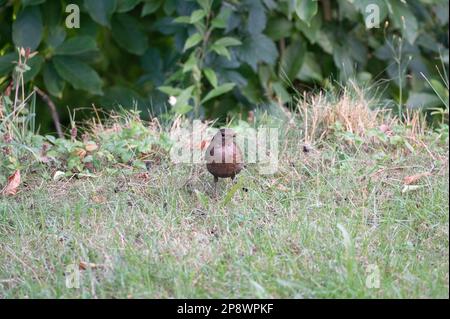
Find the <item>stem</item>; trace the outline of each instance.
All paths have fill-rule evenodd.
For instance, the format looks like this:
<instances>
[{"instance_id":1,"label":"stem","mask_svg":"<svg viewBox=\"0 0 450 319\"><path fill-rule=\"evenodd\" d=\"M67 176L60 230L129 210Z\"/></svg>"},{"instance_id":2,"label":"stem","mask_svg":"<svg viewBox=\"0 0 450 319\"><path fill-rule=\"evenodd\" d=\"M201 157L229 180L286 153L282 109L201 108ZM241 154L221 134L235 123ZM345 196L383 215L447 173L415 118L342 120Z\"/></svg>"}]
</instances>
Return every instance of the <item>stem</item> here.
<instances>
[{"instance_id":1,"label":"stem","mask_svg":"<svg viewBox=\"0 0 450 319\"><path fill-rule=\"evenodd\" d=\"M400 120L402 120L402 112L403 96L402 98L403 92L402 85L403 85L401 77L401 66L399 63L399 71L398 69L399 75L399 99L398 112Z\"/></svg>"},{"instance_id":2,"label":"stem","mask_svg":"<svg viewBox=\"0 0 450 319\"><path fill-rule=\"evenodd\" d=\"M34 89L35 91L44 101L48 105L52 115L53 120L58 136L58 137L63 138L64 136L62 131L58 113L54 103L53 102L48 95L37 87L35 85Z\"/></svg>"}]
</instances>

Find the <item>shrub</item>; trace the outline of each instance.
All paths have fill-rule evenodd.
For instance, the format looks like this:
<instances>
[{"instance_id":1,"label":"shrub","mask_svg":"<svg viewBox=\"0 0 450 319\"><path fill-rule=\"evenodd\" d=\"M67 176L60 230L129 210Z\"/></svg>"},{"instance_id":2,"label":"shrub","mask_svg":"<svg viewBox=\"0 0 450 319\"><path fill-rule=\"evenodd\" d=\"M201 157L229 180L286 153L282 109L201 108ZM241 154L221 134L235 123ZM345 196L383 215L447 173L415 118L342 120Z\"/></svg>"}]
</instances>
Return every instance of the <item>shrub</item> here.
<instances>
[{"instance_id":1,"label":"shrub","mask_svg":"<svg viewBox=\"0 0 450 319\"><path fill-rule=\"evenodd\" d=\"M382 82L388 78L386 96L394 101L400 113L406 107L448 109L448 78L445 73L448 63L448 1L436 0L385 1L321 0L234 0L224 1L202 0L70 0L80 8L80 28L65 28L67 1L32 0L14 1L0 0L0 87L2 91L10 85L10 72L14 66L11 62L17 60L16 47L20 46L39 51L38 55L31 60L25 81L43 89L53 97L57 105L74 107L87 106L94 102L108 108L118 104L128 107L136 106L142 110L150 109L152 113L173 112L197 116L220 117L240 113L272 100L288 104L294 92L329 86L335 80L344 83L351 79L369 83ZM367 28L366 24L374 4L378 6L380 19L379 28ZM167 103L169 95L177 97L172 106ZM41 121L50 122L47 118L41 115Z\"/></svg>"}]
</instances>

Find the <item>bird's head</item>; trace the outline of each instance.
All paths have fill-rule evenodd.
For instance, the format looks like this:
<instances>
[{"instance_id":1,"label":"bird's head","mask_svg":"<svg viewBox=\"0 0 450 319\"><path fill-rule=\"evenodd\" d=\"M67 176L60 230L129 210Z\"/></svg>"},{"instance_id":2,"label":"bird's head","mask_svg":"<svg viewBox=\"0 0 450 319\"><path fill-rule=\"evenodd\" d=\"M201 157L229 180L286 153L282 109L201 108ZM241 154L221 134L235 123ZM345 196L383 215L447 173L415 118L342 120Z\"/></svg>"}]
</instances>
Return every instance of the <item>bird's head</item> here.
<instances>
[{"instance_id":1,"label":"bird's head","mask_svg":"<svg viewBox=\"0 0 450 319\"><path fill-rule=\"evenodd\" d=\"M219 130L218 134L219 134L219 132L223 139L224 138L229 138L231 139L236 137L236 132L235 134L234 130L227 128L223 128Z\"/></svg>"}]
</instances>

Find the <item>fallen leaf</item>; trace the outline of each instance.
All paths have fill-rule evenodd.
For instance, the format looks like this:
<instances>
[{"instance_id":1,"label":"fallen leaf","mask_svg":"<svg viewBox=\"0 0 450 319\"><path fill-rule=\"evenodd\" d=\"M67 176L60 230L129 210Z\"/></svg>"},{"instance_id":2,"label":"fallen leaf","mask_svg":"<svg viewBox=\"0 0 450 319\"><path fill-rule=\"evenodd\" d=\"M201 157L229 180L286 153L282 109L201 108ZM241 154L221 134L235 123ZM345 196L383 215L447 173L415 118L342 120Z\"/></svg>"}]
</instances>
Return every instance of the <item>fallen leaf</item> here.
<instances>
[{"instance_id":1,"label":"fallen leaf","mask_svg":"<svg viewBox=\"0 0 450 319\"><path fill-rule=\"evenodd\" d=\"M60 171L56 171L53 176L53 180L56 181L60 180L60 179L64 178L65 174L64 172Z\"/></svg>"},{"instance_id":2,"label":"fallen leaf","mask_svg":"<svg viewBox=\"0 0 450 319\"><path fill-rule=\"evenodd\" d=\"M88 262L80 261L79 264L79 269L81 270L85 270L89 268L90 269L102 268L104 266L102 265Z\"/></svg>"},{"instance_id":3,"label":"fallen leaf","mask_svg":"<svg viewBox=\"0 0 450 319\"><path fill-rule=\"evenodd\" d=\"M80 158L81 159L83 159L86 155L87 151L86 153L86 150L80 148L76 148L78 149L75 149L74 154Z\"/></svg>"},{"instance_id":4,"label":"fallen leaf","mask_svg":"<svg viewBox=\"0 0 450 319\"><path fill-rule=\"evenodd\" d=\"M408 192L417 190L425 186L417 185L405 185L402 190L402 193L406 193Z\"/></svg>"},{"instance_id":5,"label":"fallen leaf","mask_svg":"<svg viewBox=\"0 0 450 319\"><path fill-rule=\"evenodd\" d=\"M149 172L142 172L137 174L134 176L138 179L147 180L151 177L150 176Z\"/></svg>"},{"instance_id":6,"label":"fallen leaf","mask_svg":"<svg viewBox=\"0 0 450 319\"><path fill-rule=\"evenodd\" d=\"M96 143L94 142L87 142L85 145L85 147L86 151L91 152L92 152L98 149L98 147Z\"/></svg>"},{"instance_id":7,"label":"fallen leaf","mask_svg":"<svg viewBox=\"0 0 450 319\"><path fill-rule=\"evenodd\" d=\"M18 170L16 170L12 175L8 177L8 182L6 186L2 191L2 194L7 195L14 195L17 193L17 189L20 184L21 180L20 171Z\"/></svg>"},{"instance_id":8,"label":"fallen leaf","mask_svg":"<svg viewBox=\"0 0 450 319\"><path fill-rule=\"evenodd\" d=\"M98 204L102 204L106 202L107 200L108 199L104 196L100 194L97 194L92 196L92 201Z\"/></svg>"},{"instance_id":9,"label":"fallen leaf","mask_svg":"<svg viewBox=\"0 0 450 319\"><path fill-rule=\"evenodd\" d=\"M421 173L409 176L404 177L403 181L405 185L409 185L414 184L418 181L423 177L429 176L432 174L429 172L424 172L426 173Z\"/></svg>"}]
</instances>

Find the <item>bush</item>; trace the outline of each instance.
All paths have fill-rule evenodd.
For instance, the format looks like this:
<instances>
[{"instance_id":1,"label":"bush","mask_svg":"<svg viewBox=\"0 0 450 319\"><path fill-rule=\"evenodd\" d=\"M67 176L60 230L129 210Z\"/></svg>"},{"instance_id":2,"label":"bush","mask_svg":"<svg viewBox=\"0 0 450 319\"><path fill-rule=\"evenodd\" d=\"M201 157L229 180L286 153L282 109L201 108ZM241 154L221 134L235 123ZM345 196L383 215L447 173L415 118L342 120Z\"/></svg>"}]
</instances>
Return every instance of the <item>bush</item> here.
<instances>
[{"instance_id":1,"label":"bush","mask_svg":"<svg viewBox=\"0 0 450 319\"><path fill-rule=\"evenodd\" d=\"M331 1L327 0L242 0L219 1L207 0L84 0L70 1L80 8L80 28L66 28L65 21L72 12L66 13L66 1L33 0L13 1L0 0L0 88L2 92L11 84L10 75L17 57L15 47L24 47L40 53L29 62L30 69L25 76L25 81L45 90L54 98L57 105L70 107L89 106L93 102L109 108L119 104L129 108L148 109L157 114L164 112L224 118L272 101L288 104L293 93L332 85L334 80L344 83L352 78L364 83L387 82L386 97L392 99L400 112L406 106L448 110L448 78L444 70L448 67L448 0L412 0L405 3L401 1L369 0L360 1L346 0ZM380 22L379 28L367 28L366 19L369 23L374 3L379 10ZM41 122L48 125L50 117L38 113ZM169 96L176 96L171 99L173 106L167 103Z\"/></svg>"}]
</instances>

